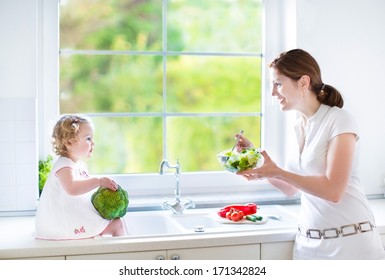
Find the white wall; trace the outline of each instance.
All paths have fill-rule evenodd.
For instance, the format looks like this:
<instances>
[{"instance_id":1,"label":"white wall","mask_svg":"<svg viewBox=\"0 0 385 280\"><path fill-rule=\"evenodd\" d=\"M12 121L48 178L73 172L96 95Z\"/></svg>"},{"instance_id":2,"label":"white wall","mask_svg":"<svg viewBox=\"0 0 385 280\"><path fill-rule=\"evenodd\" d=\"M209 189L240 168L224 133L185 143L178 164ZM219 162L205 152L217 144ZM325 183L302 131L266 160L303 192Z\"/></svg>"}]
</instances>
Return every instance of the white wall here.
<instances>
[{"instance_id":1,"label":"white wall","mask_svg":"<svg viewBox=\"0 0 385 280\"><path fill-rule=\"evenodd\" d=\"M29 211L35 209L38 195L37 150L37 135L36 131L37 123L36 111L37 81L37 1L31 0L0 0L0 32L1 36L0 53L0 176L0 211Z\"/></svg>"},{"instance_id":2,"label":"white wall","mask_svg":"<svg viewBox=\"0 0 385 280\"><path fill-rule=\"evenodd\" d=\"M344 97L346 109L350 110L358 118L361 135L361 180L368 194L384 193L383 177L385 176L385 112L384 108L385 100L385 88L382 83L385 78L385 35L383 29L385 25L385 1L381 0L297 0L297 46L308 51L316 58L320 65L324 83L333 85L340 90Z\"/></svg>"},{"instance_id":3,"label":"white wall","mask_svg":"<svg viewBox=\"0 0 385 280\"><path fill-rule=\"evenodd\" d=\"M36 113L36 101L35 97L12 97L10 98L0 97L0 189L0 211L29 211L35 209L38 196L38 179L37 164L38 158L37 154Z\"/></svg>"},{"instance_id":4,"label":"white wall","mask_svg":"<svg viewBox=\"0 0 385 280\"><path fill-rule=\"evenodd\" d=\"M36 97L37 85L37 17L36 11L37 7L37 0L0 0L0 32L1 36L0 53L0 97Z\"/></svg>"}]
</instances>

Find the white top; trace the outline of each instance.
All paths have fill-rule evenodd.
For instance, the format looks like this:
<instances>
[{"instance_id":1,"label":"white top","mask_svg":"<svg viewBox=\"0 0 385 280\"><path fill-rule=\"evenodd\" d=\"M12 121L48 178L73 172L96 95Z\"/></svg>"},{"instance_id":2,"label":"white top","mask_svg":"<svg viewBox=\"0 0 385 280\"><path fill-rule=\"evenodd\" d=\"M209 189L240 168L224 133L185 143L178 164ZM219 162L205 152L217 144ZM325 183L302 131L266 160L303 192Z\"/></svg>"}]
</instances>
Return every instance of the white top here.
<instances>
[{"instance_id":1,"label":"white top","mask_svg":"<svg viewBox=\"0 0 385 280\"><path fill-rule=\"evenodd\" d=\"M75 163L71 159L64 157L60 157L53 166L45 185L39 201L36 216L36 238L60 240L63 239L80 239L93 237L103 232L110 222L110 221L101 217L92 204L91 199L93 191L80 195L69 195L60 183L56 174L61 169L67 167L72 169L73 173L74 179L88 178L87 166L82 162Z\"/></svg>"},{"instance_id":2,"label":"white top","mask_svg":"<svg viewBox=\"0 0 385 280\"><path fill-rule=\"evenodd\" d=\"M337 107L332 107L322 104L316 113L307 121L306 126L302 130L302 119L298 120L295 129L299 145L302 139L306 136L302 153L298 149L288 167L291 171L304 175L326 174L326 160L329 142L336 136L345 133L352 133L356 135L357 142L350 179L344 195L339 203L334 203L303 192L301 198L301 212L299 218L299 226L308 229L328 229L368 221L375 225L374 218L365 194L361 186L358 174L359 151L359 134L356 120L350 113ZM294 251L294 258L339 259L385 258L385 252L377 230L371 232L361 233L347 237L328 239L311 239L301 236L297 236L296 245Z\"/></svg>"}]
</instances>

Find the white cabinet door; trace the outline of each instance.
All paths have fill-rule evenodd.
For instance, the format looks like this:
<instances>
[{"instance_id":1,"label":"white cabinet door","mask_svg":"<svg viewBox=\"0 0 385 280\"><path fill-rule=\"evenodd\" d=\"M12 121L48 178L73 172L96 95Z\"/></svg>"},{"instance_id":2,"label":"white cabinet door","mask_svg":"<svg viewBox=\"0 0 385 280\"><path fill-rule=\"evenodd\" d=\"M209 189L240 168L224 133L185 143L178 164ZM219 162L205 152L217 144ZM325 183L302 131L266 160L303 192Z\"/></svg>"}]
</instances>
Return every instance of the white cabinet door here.
<instances>
[{"instance_id":1,"label":"white cabinet door","mask_svg":"<svg viewBox=\"0 0 385 280\"><path fill-rule=\"evenodd\" d=\"M385 247L385 234L381 234L381 238L384 245Z\"/></svg>"},{"instance_id":2,"label":"white cabinet door","mask_svg":"<svg viewBox=\"0 0 385 280\"><path fill-rule=\"evenodd\" d=\"M98 254L80 255L76 255L66 256L67 261L68 260L162 260L166 259L166 251L152 251L130 252L118 253Z\"/></svg>"},{"instance_id":3,"label":"white cabinet door","mask_svg":"<svg viewBox=\"0 0 385 280\"><path fill-rule=\"evenodd\" d=\"M65 256L53 256L51 257L31 257L21 258L17 258L20 260L65 260Z\"/></svg>"},{"instance_id":4,"label":"white cabinet door","mask_svg":"<svg viewBox=\"0 0 385 280\"><path fill-rule=\"evenodd\" d=\"M290 260L292 259L292 255L294 243L294 241L290 241L286 242L282 242L266 243L262 243L261 246L261 259L264 260Z\"/></svg>"},{"instance_id":5,"label":"white cabinet door","mask_svg":"<svg viewBox=\"0 0 385 280\"><path fill-rule=\"evenodd\" d=\"M260 260L260 244L248 244L246 245L223 246L219 247L209 247L199 248L183 249L167 250L167 259L170 260L174 259L189 260Z\"/></svg>"}]
</instances>

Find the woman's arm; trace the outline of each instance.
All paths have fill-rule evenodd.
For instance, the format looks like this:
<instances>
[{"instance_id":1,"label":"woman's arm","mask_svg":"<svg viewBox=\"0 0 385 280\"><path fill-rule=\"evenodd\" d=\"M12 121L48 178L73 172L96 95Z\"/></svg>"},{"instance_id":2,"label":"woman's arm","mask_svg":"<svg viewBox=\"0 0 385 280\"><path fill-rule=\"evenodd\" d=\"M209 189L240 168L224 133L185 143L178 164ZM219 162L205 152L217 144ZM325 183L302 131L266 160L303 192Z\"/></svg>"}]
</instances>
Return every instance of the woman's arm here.
<instances>
[{"instance_id":1,"label":"woman's arm","mask_svg":"<svg viewBox=\"0 0 385 280\"><path fill-rule=\"evenodd\" d=\"M279 168L270 158L266 152L262 152L265 158L265 162L262 167L255 169L243 171L238 173L244 176L249 180L267 178L275 186L287 194L293 191L292 187L296 188L310 194L333 202L337 202L342 198L350 177L356 142L356 135L351 133L345 133L337 136L332 139L328 147L327 166L325 174L310 176L305 176L293 173Z\"/></svg>"},{"instance_id":2,"label":"woman's arm","mask_svg":"<svg viewBox=\"0 0 385 280\"><path fill-rule=\"evenodd\" d=\"M282 192L289 196L294 195L298 192L298 189L287 183L281 180L273 178L268 178L269 183L270 183ZM241 152L244 148L253 147L254 147L254 145L249 139L242 135L241 135L238 142L237 146L237 150ZM249 180L253 180L256 178L254 177L249 175L245 175L245 177ZM236 133L235 138L239 137Z\"/></svg>"},{"instance_id":3,"label":"woman's arm","mask_svg":"<svg viewBox=\"0 0 385 280\"><path fill-rule=\"evenodd\" d=\"M114 191L117 190L117 185L114 181L107 177L95 178L88 178L80 180L75 180L73 174L73 169L69 168L70 167L65 167L56 172L55 176L56 175L67 193L70 195L80 195L88 192L94 189L99 186L107 187Z\"/></svg>"},{"instance_id":4,"label":"woman's arm","mask_svg":"<svg viewBox=\"0 0 385 280\"><path fill-rule=\"evenodd\" d=\"M274 178L267 178L268 182L285 194L289 196L292 196L298 193L298 189L292 185L284 181Z\"/></svg>"}]
</instances>

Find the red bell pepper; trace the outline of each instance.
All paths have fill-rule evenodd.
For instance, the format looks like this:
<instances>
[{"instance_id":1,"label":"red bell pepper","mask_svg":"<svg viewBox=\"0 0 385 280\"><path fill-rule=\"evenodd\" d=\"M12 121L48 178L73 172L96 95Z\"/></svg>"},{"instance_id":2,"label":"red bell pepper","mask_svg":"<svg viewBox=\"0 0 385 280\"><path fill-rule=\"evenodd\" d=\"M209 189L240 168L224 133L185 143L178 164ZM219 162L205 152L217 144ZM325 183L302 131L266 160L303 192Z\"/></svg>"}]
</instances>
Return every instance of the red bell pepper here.
<instances>
[{"instance_id":1,"label":"red bell pepper","mask_svg":"<svg viewBox=\"0 0 385 280\"><path fill-rule=\"evenodd\" d=\"M226 213L230 211L231 208L242 211L245 216L248 215L255 214L257 211L257 205L253 203L247 203L249 204L241 205L230 205L223 208L218 211L218 215L221 217L226 218Z\"/></svg>"}]
</instances>

